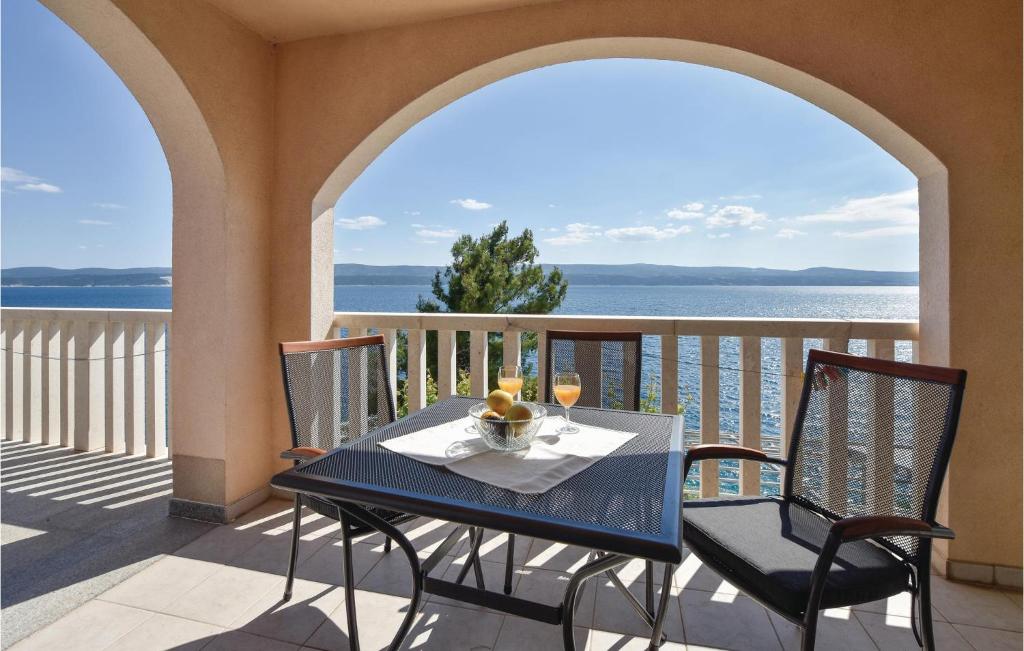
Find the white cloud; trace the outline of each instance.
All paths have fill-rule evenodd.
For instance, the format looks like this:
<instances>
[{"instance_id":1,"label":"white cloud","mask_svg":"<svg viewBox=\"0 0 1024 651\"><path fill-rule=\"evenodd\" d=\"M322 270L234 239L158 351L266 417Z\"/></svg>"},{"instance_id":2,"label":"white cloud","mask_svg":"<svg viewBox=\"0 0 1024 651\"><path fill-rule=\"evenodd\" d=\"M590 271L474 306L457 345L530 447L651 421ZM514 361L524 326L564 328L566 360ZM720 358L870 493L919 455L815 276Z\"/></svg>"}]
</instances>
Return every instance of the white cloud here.
<instances>
[{"instance_id":1,"label":"white cloud","mask_svg":"<svg viewBox=\"0 0 1024 651\"><path fill-rule=\"evenodd\" d=\"M749 206L735 205L726 205L716 210L704 220L708 229L723 228L731 228L735 226L754 227L769 220L766 215Z\"/></svg>"},{"instance_id":2,"label":"white cloud","mask_svg":"<svg viewBox=\"0 0 1024 651\"><path fill-rule=\"evenodd\" d=\"M916 187L902 192L852 199L848 200L823 212L794 217L795 221L809 223L819 222L830 223L867 222L890 222L900 224L916 224L918 220L918 193Z\"/></svg>"},{"instance_id":3,"label":"white cloud","mask_svg":"<svg viewBox=\"0 0 1024 651\"><path fill-rule=\"evenodd\" d=\"M440 230L424 229L415 231L418 236L427 240L453 239L459 236L460 232L456 229L444 229Z\"/></svg>"},{"instance_id":4,"label":"white cloud","mask_svg":"<svg viewBox=\"0 0 1024 651\"><path fill-rule=\"evenodd\" d=\"M548 208L555 208L557 207L556 204L550 203L548 204Z\"/></svg>"},{"instance_id":5,"label":"white cloud","mask_svg":"<svg viewBox=\"0 0 1024 651\"><path fill-rule=\"evenodd\" d=\"M79 245L78 248L82 250L88 249L87 248L87 246L85 245Z\"/></svg>"},{"instance_id":6,"label":"white cloud","mask_svg":"<svg viewBox=\"0 0 1024 651\"><path fill-rule=\"evenodd\" d=\"M341 218L336 221L337 225L346 230L368 230L378 228L384 226L386 222L378 217L369 215L352 218Z\"/></svg>"},{"instance_id":7,"label":"white cloud","mask_svg":"<svg viewBox=\"0 0 1024 651\"><path fill-rule=\"evenodd\" d=\"M360 252L364 252L365 249L361 247L354 247L350 250L353 252L359 253Z\"/></svg>"},{"instance_id":8,"label":"white cloud","mask_svg":"<svg viewBox=\"0 0 1024 651\"><path fill-rule=\"evenodd\" d=\"M48 193L61 193L62 189L55 185L44 182L41 178L25 173L24 171L9 167L2 167L0 170L0 182L7 183L16 183L15 189Z\"/></svg>"},{"instance_id":9,"label":"white cloud","mask_svg":"<svg viewBox=\"0 0 1024 651\"><path fill-rule=\"evenodd\" d=\"M806 232L791 228L781 228L775 235L775 237L786 239L793 239L798 236L802 236L807 234Z\"/></svg>"},{"instance_id":10,"label":"white cloud","mask_svg":"<svg viewBox=\"0 0 1024 651\"><path fill-rule=\"evenodd\" d=\"M48 193L62 193L61 187L43 182L38 183L29 183L17 185L15 189L30 191L34 191Z\"/></svg>"},{"instance_id":11,"label":"white cloud","mask_svg":"<svg viewBox=\"0 0 1024 651\"><path fill-rule=\"evenodd\" d=\"M419 211L404 211L404 214L412 216L418 216L422 213Z\"/></svg>"},{"instance_id":12,"label":"white cloud","mask_svg":"<svg viewBox=\"0 0 1024 651\"><path fill-rule=\"evenodd\" d=\"M669 227L663 228L658 228L654 226L646 226L626 227L610 229L604 233L608 238L618 242L631 242L656 241L674 238L681 234L690 232L692 229L688 224L673 228Z\"/></svg>"},{"instance_id":13,"label":"white cloud","mask_svg":"<svg viewBox=\"0 0 1024 651\"><path fill-rule=\"evenodd\" d=\"M426 227L424 224L414 223L409 225L413 228L424 228Z\"/></svg>"},{"instance_id":14,"label":"white cloud","mask_svg":"<svg viewBox=\"0 0 1024 651\"><path fill-rule=\"evenodd\" d=\"M683 209L687 211L700 211L704 208L704 204L699 202L692 202L683 206Z\"/></svg>"},{"instance_id":15,"label":"white cloud","mask_svg":"<svg viewBox=\"0 0 1024 651\"><path fill-rule=\"evenodd\" d=\"M725 232L719 234L711 233L707 233L707 239L723 239L731 237L731 233Z\"/></svg>"},{"instance_id":16,"label":"white cloud","mask_svg":"<svg viewBox=\"0 0 1024 651\"><path fill-rule=\"evenodd\" d=\"M544 239L543 242L557 246L573 246L592 242L595 238L600 236L600 227L591 224L583 223L573 223L565 226L565 234L558 236Z\"/></svg>"},{"instance_id":17,"label":"white cloud","mask_svg":"<svg viewBox=\"0 0 1024 651\"><path fill-rule=\"evenodd\" d=\"M918 232L918 227L914 225L897 226L883 227L854 232L838 231L833 232L832 235L836 237L851 239L865 239L879 237L886 237L910 235L916 235Z\"/></svg>"},{"instance_id":18,"label":"white cloud","mask_svg":"<svg viewBox=\"0 0 1024 651\"><path fill-rule=\"evenodd\" d=\"M720 196L719 199L725 201L755 200L763 197L759 194L748 194L744 195L738 194L734 195Z\"/></svg>"},{"instance_id":19,"label":"white cloud","mask_svg":"<svg viewBox=\"0 0 1024 651\"><path fill-rule=\"evenodd\" d=\"M700 219L705 217L704 213L697 211L686 210L677 208L666 211L666 215L671 219L678 220L687 220Z\"/></svg>"},{"instance_id":20,"label":"white cloud","mask_svg":"<svg viewBox=\"0 0 1024 651\"><path fill-rule=\"evenodd\" d=\"M7 167L0 167L0 181L12 183L29 183L41 181L40 179L15 168Z\"/></svg>"},{"instance_id":21,"label":"white cloud","mask_svg":"<svg viewBox=\"0 0 1024 651\"><path fill-rule=\"evenodd\" d=\"M98 208L108 210L119 210L124 208L124 206L120 204L107 202L97 202L92 204L92 206Z\"/></svg>"},{"instance_id":22,"label":"white cloud","mask_svg":"<svg viewBox=\"0 0 1024 651\"><path fill-rule=\"evenodd\" d=\"M103 220L91 219L79 219L78 223L86 225L96 225L103 226L112 225L112 222Z\"/></svg>"},{"instance_id":23,"label":"white cloud","mask_svg":"<svg viewBox=\"0 0 1024 651\"><path fill-rule=\"evenodd\" d=\"M458 205L464 209L477 211L478 210L483 210L491 208L492 204L484 202L471 198L465 198L461 199L454 199L449 202Z\"/></svg>"}]
</instances>

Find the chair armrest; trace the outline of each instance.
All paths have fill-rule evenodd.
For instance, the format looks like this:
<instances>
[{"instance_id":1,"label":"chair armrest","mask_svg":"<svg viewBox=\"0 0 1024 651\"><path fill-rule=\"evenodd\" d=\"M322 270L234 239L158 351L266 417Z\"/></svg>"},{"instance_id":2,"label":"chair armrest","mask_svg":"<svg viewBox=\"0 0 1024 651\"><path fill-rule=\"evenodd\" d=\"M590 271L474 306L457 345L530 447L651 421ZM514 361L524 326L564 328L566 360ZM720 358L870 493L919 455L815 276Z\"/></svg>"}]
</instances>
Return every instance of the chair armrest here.
<instances>
[{"instance_id":1,"label":"chair armrest","mask_svg":"<svg viewBox=\"0 0 1024 651\"><path fill-rule=\"evenodd\" d=\"M771 457L761 450L742 446L718 444L699 444L687 449L684 462L684 471L683 478L685 479L693 462L706 459L739 459L750 460L779 465L786 465L786 460L778 458Z\"/></svg>"},{"instance_id":2,"label":"chair armrest","mask_svg":"<svg viewBox=\"0 0 1024 651\"><path fill-rule=\"evenodd\" d=\"M324 454L328 451L322 449L309 447L296 447L281 453L279 458L289 460L302 461L311 459Z\"/></svg>"},{"instance_id":3,"label":"chair armrest","mask_svg":"<svg viewBox=\"0 0 1024 651\"><path fill-rule=\"evenodd\" d=\"M830 568L839 548L843 543L872 538L895 536L910 536L924 538L935 538L954 539L954 531L941 525L933 525L919 519L895 516L854 516L835 521L831 526L828 535L820 553L811 577L810 594L807 609L818 609Z\"/></svg>"},{"instance_id":4,"label":"chair armrest","mask_svg":"<svg viewBox=\"0 0 1024 651\"><path fill-rule=\"evenodd\" d=\"M896 536L908 536L930 538L953 539L956 535L949 528L938 525L932 525L922 520L911 518L895 516L855 516L842 519L833 523L829 535L838 537L840 543L870 538Z\"/></svg>"}]
</instances>

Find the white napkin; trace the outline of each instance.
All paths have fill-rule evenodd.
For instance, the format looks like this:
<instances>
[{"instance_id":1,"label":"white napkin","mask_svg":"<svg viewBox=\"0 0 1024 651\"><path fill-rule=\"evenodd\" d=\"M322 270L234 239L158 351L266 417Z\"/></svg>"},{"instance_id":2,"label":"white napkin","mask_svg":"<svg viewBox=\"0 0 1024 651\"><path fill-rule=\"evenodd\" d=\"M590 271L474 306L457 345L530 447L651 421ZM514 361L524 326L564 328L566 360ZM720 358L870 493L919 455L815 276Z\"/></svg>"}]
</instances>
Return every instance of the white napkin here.
<instances>
[{"instance_id":1,"label":"white napkin","mask_svg":"<svg viewBox=\"0 0 1024 651\"><path fill-rule=\"evenodd\" d=\"M520 493L531 494L542 493L580 472L617 449L638 434L623 432L574 423L581 431L562 435L556 433L566 422L561 416L548 416L529 448L519 452L500 452L489 449L476 431L472 419L468 417L379 443L383 447L425 463L444 466L461 475Z\"/></svg>"}]
</instances>

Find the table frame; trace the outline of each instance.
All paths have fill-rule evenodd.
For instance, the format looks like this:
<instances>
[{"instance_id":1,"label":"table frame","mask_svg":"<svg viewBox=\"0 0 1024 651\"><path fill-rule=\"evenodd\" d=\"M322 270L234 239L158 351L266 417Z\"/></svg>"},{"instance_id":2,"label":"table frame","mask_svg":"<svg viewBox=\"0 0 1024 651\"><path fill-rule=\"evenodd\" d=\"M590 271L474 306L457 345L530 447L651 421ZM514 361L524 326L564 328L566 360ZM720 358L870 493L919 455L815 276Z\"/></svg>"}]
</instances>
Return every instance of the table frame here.
<instances>
[{"instance_id":1,"label":"table frame","mask_svg":"<svg viewBox=\"0 0 1024 651\"><path fill-rule=\"evenodd\" d=\"M574 651L573 619L579 604L578 593L585 581L603 572L623 594L632 608L652 629L650 648L657 649L664 640L663 629L675 566L682 560L681 510L682 506L683 418L674 415L666 471L661 534L656 536L542 516L448 497L440 497L298 471L315 459L276 475L271 483L274 487L324 498L336 503L341 521L358 521L392 539L408 558L413 574L413 594L410 606L389 648L397 650L410 630L424 592L430 593L562 627L564 648ZM560 605L544 604L485 589L478 555L485 528L591 548L587 563L572 574ZM445 520L458 525L423 562L412 544L397 528L367 509L365 505ZM429 575L457 542L468 533L470 540L470 554L456 581L446 581ZM648 573L645 604L639 603L614 572L634 558L645 559ZM665 563L662 594L655 609L652 569L655 561ZM351 626L350 647L358 650L358 632ZM474 572L476 587L463 584L471 568ZM346 454L344 446L327 454ZM350 598L354 597L354 586L346 586ZM354 621L354 609L349 611L349 619ZM346 548L352 544L346 535ZM451 472L439 467L436 472Z\"/></svg>"}]
</instances>

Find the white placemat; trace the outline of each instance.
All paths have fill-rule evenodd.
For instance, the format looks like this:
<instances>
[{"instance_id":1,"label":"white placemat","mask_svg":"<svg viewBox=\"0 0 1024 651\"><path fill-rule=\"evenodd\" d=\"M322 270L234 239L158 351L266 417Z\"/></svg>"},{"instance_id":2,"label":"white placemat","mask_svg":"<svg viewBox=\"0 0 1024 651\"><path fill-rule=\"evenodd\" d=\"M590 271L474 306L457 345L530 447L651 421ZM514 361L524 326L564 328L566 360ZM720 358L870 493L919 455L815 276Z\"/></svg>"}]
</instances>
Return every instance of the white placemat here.
<instances>
[{"instance_id":1,"label":"white placemat","mask_svg":"<svg viewBox=\"0 0 1024 651\"><path fill-rule=\"evenodd\" d=\"M623 432L574 423L580 432L559 435L556 431L566 423L563 417L548 416L530 447L520 452L500 452L489 449L474 428L472 419L468 417L378 443L383 447L424 463L443 466L458 474L503 488L526 494L542 493L571 477L617 449L637 435L631 432Z\"/></svg>"}]
</instances>

